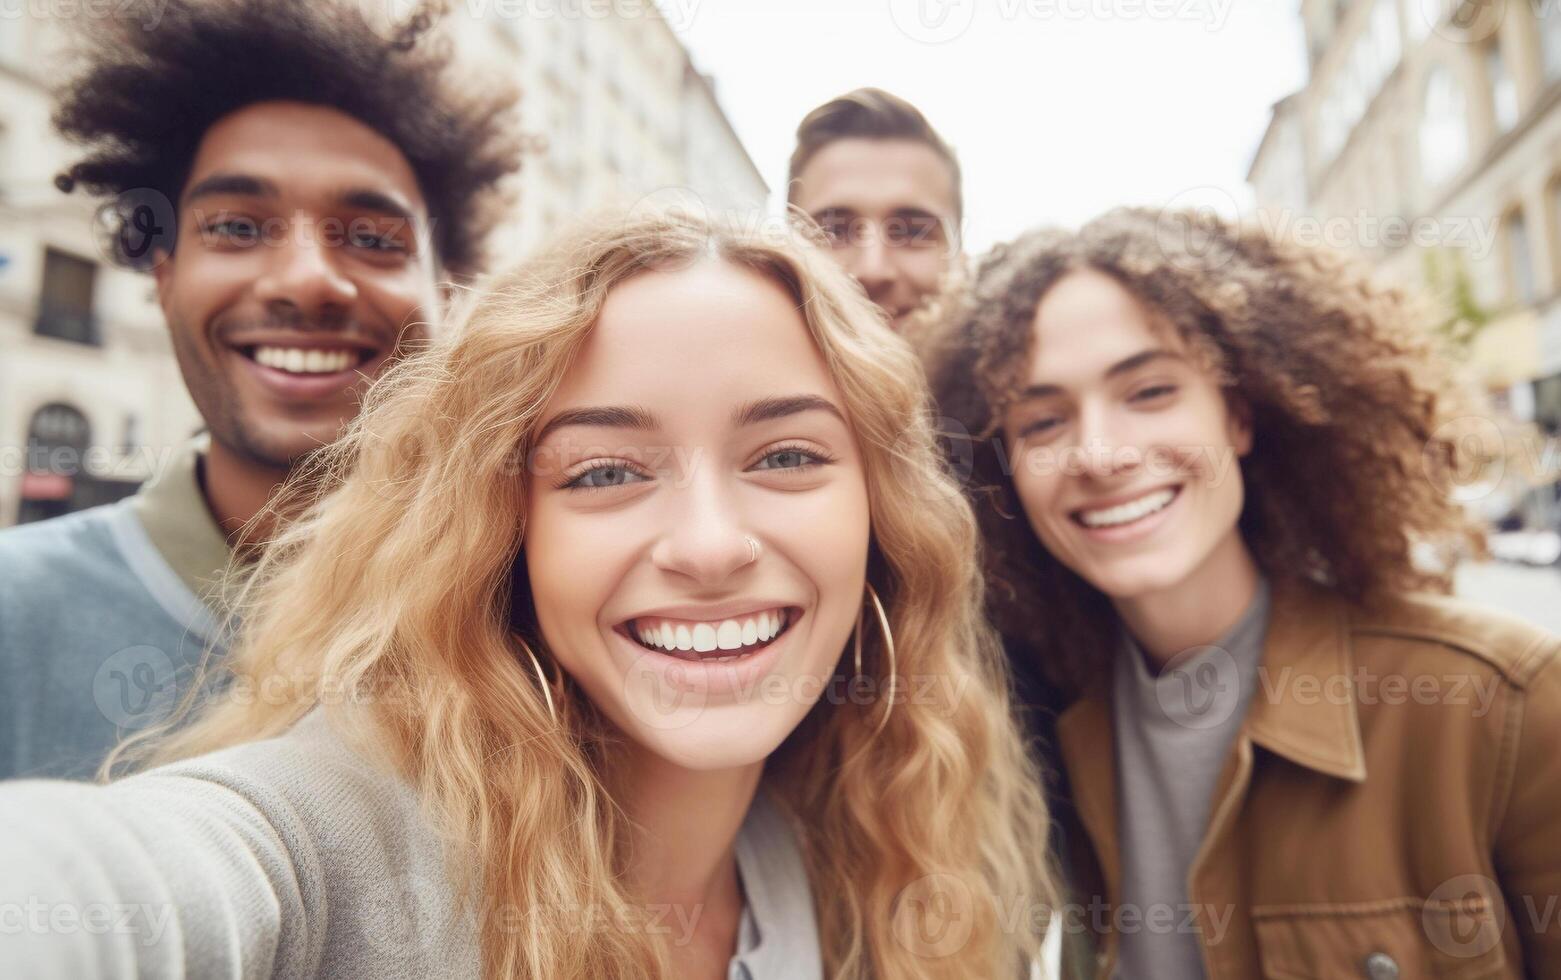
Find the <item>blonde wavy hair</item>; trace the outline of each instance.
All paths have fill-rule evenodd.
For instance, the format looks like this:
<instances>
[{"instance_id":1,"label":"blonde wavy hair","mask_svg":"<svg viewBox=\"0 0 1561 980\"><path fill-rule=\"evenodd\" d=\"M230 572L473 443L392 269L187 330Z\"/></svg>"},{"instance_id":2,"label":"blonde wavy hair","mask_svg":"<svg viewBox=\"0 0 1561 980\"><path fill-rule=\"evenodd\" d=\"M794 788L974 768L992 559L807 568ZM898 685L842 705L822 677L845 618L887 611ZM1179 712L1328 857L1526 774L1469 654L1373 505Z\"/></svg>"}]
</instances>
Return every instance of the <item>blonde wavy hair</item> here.
<instances>
[{"instance_id":1,"label":"blonde wavy hair","mask_svg":"<svg viewBox=\"0 0 1561 980\"><path fill-rule=\"evenodd\" d=\"M911 349L887 329L860 291L826 256L778 229L762 234L692 215L665 211L596 222L478 289L455 326L377 382L344 438L321 452L277 506L291 514L233 601L240 626L218 680L273 693L265 698L210 697L187 724L155 733L128 758L161 763L281 733L319 704L335 726L410 782L451 847L452 869L465 899L488 909L596 909L613 922L644 922L645 913L623 882L626 818L614 804L608 747L617 735L568 678L554 688L557 724L517 636L537 636L524 576L525 466L542 413L590 332L610 289L637 273L715 258L757 271L787 288L833 375L864 458L873 532L868 576L888 611L900 684L882 731L884 704L819 703L767 763L764 784L793 818L808 865L829 978L990 978L1019 975L1034 957L1054 892L1046 864L1047 818L1039 781L1015 724L1003 652L985 622L975 518L935 447L926 383ZM651 929L605 929L584 943L569 929L502 930L497 915L480 916L484 975L552 980L666 977L668 957ZM945 889L970 936L962 942L924 945L913 920ZM862 670L890 692L890 665L875 628L867 630ZM929 694L904 684L906 677L943 679ZM532 643L550 674L561 673L543 648Z\"/></svg>"}]
</instances>

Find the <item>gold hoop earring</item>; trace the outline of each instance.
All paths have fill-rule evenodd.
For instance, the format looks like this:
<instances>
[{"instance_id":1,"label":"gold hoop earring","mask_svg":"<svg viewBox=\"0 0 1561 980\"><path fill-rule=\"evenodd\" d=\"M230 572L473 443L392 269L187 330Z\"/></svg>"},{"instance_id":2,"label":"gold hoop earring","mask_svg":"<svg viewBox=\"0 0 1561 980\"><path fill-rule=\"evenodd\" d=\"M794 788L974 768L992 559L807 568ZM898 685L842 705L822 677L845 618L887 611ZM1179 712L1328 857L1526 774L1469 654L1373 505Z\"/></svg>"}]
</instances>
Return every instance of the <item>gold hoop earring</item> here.
<instances>
[{"instance_id":1,"label":"gold hoop earring","mask_svg":"<svg viewBox=\"0 0 1561 980\"><path fill-rule=\"evenodd\" d=\"M893 707L893 695L896 679L896 659L894 642L887 615L878 595L870 583L865 583L866 598L871 604L878 620L888 661L888 685L889 697L883 714L873 732L875 737L885 726ZM854 655L856 675L862 676L862 658L863 608L859 607L857 628L855 632Z\"/></svg>"},{"instance_id":2,"label":"gold hoop earring","mask_svg":"<svg viewBox=\"0 0 1561 980\"><path fill-rule=\"evenodd\" d=\"M553 724L557 727L559 723L556 707L551 692L551 685L546 677L539 660L530 646L523 638L516 634L515 638L530 659L533 669L537 677Z\"/></svg>"}]
</instances>

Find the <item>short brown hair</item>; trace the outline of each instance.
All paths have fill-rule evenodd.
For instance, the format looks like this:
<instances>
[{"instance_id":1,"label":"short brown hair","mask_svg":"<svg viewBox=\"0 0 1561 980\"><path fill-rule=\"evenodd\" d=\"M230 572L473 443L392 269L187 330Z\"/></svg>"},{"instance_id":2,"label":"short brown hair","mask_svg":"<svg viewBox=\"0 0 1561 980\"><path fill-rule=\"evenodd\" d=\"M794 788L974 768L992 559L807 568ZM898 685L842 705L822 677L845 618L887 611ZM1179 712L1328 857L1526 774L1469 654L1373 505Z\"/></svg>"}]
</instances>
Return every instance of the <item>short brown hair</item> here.
<instances>
[{"instance_id":1,"label":"short brown hair","mask_svg":"<svg viewBox=\"0 0 1561 980\"><path fill-rule=\"evenodd\" d=\"M811 158L834 141L853 138L907 140L928 145L951 169L956 220L962 219L963 203L960 166L954 152L914 105L884 90L869 87L854 90L829 101L809 112L798 126L795 147L789 163L787 200L794 201L797 178Z\"/></svg>"}]
</instances>

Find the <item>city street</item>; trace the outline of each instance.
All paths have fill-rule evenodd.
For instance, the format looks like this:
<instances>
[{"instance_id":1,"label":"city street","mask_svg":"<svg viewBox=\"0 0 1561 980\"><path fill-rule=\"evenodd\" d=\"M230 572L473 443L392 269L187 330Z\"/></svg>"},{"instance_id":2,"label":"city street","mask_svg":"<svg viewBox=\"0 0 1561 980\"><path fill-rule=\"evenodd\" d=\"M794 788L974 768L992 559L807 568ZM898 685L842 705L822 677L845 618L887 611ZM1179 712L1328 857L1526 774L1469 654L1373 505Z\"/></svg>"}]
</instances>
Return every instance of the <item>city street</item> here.
<instances>
[{"instance_id":1,"label":"city street","mask_svg":"<svg viewBox=\"0 0 1561 980\"><path fill-rule=\"evenodd\" d=\"M1457 577L1457 593L1464 598L1517 614L1556 632L1561 632L1561 569L1550 567L1533 567L1501 562L1466 564L1460 567Z\"/></svg>"}]
</instances>

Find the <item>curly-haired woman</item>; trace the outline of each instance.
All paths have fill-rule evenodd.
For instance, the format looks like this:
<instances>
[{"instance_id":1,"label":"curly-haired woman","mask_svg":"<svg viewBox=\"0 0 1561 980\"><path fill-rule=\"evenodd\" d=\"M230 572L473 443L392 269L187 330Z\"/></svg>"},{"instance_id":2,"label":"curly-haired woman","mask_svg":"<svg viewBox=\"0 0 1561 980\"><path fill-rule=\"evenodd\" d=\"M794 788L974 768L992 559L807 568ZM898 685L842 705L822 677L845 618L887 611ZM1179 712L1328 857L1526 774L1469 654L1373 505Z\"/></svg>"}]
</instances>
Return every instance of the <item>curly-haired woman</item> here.
<instances>
[{"instance_id":1,"label":"curly-haired woman","mask_svg":"<svg viewBox=\"0 0 1561 980\"><path fill-rule=\"evenodd\" d=\"M1044 806L1009 704L1003 652L983 619L976 522L937 453L916 358L823 252L677 215L647 215L588 228L481 289L460 325L375 385L364 412L301 489L319 496L267 551L237 605L243 622L222 693L188 726L150 743L164 766L102 787L27 781L0 789L0 907L140 910L117 930L0 929L0 961L17 976L522 977L549 980L1011 977L1034 959L1048 904Z\"/></svg>"},{"instance_id":2,"label":"curly-haired woman","mask_svg":"<svg viewBox=\"0 0 1561 980\"><path fill-rule=\"evenodd\" d=\"M1561 642L1534 627L1447 599L1447 563L1414 558L1476 542L1446 480L1466 461L1459 420L1475 411L1437 355L1405 294L1375 286L1345 261L1205 217L1123 209L1073 232L1034 232L995 253L929 353L934 389L971 471L986 539L993 609L1021 667L1062 710L1054 725L1074 900L1064 923L1101 941L1093 973L1133 978L1561 976L1561 919L1551 914L1561 882Z\"/></svg>"}]
</instances>

